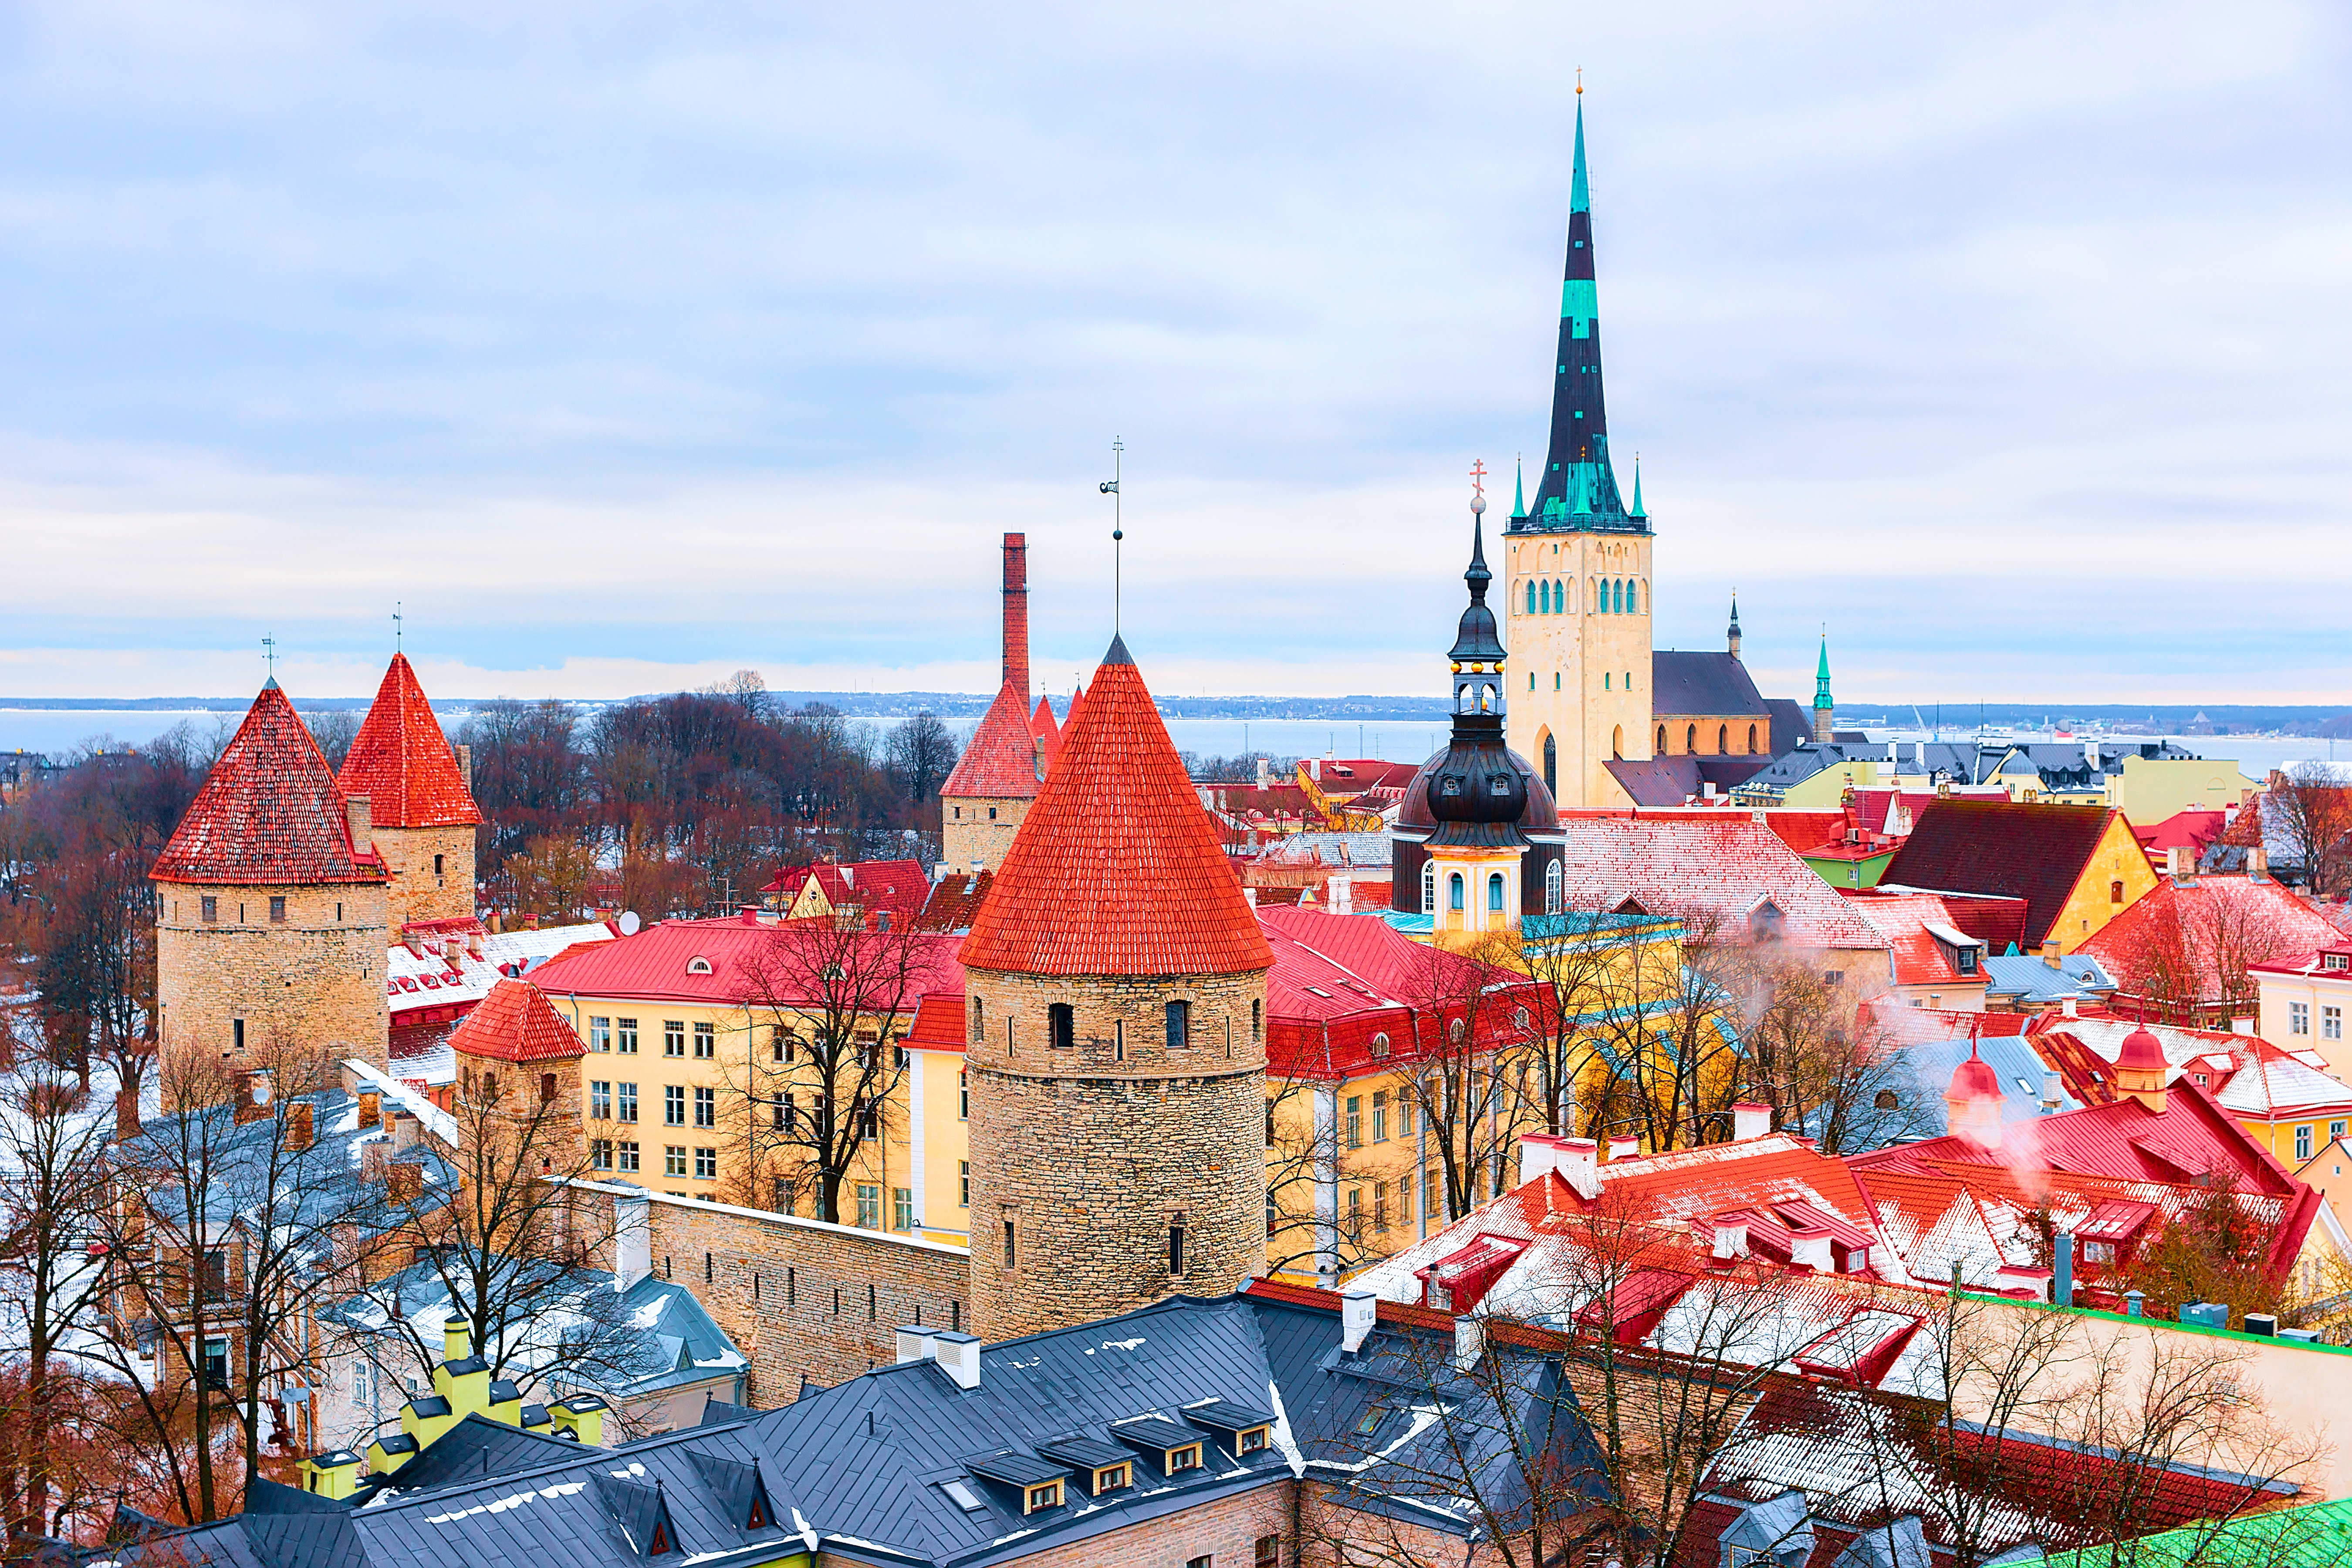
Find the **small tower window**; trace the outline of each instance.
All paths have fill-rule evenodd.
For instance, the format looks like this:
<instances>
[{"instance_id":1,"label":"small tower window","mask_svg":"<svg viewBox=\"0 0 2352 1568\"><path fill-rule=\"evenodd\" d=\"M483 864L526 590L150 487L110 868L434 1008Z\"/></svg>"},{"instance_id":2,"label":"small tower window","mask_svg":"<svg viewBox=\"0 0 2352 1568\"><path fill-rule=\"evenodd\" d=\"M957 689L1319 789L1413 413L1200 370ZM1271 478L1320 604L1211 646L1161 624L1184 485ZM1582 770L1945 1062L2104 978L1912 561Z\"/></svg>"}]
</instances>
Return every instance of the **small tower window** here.
<instances>
[{"instance_id":1,"label":"small tower window","mask_svg":"<svg viewBox=\"0 0 2352 1568\"><path fill-rule=\"evenodd\" d=\"M1555 859L1547 864L1545 874L1545 908L1547 913L1560 914L1563 905L1563 870L1561 862Z\"/></svg>"},{"instance_id":2,"label":"small tower window","mask_svg":"<svg viewBox=\"0 0 2352 1568\"><path fill-rule=\"evenodd\" d=\"M1433 863L1425 862L1422 873L1422 893L1421 903L1423 913L1434 913L1436 906L1436 873Z\"/></svg>"},{"instance_id":3,"label":"small tower window","mask_svg":"<svg viewBox=\"0 0 2352 1568\"><path fill-rule=\"evenodd\" d=\"M1181 1276L1186 1273L1185 1244L1186 1240L1186 1216L1182 1211L1178 1211L1172 1218L1169 1231L1168 1254L1168 1273L1172 1277Z\"/></svg>"},{"instance_id":4,"label":"small tower window","mask_svg":"<svg viewBox=\"0 0 2352 1568\"><path fill-rule=\"evenodd\" d=\"M971 1043L978 1044L985 1041L983 1001L975 995L971 1002L970 1038Z\"/></svg>"},{"instance_id":5,"label":"small tower window","mask_svg":"<svg viewBox=\"0 0 2352 1568\"><path fill-rule=\"evenodd\" d=\"M1549 582L1539 585L1531 579L1528 585L1528 612L1531 614L1550 612L1550 591Z\"/></svg>"},{"instance_id":6,"label":"small tower window","mask_svg":"<svg viewBox=\"0 0 2352 1568\"><path fill-rule=\"evenodd\" d=\"M1543 779L1548 790L1557 791L1557 738L1548 732L1544 739L1542 751Z\"/></svg>"},{"instance_id":7,"label":"small tower window","mask_svg":"<svg viewBox=\"0 0 2352 1568\"><path fill-rule=\"evenodd\" d=\"M1553 608L1555 613L1565 613L1565 584L1556 579L1552 584L1553 593Z\"/></svg>"},{"instance_id":8,"label":"small tower window","mask_svg":"<svg viewBox=\"0 0 2352 1568\"><path fill-rule=\"evenodd\" d=\"M1728 735L1727 725L1718 725L1717 750L1718 754L1728 752Z\"/></svg>"},{"instance_id":9,"label":"small tower window","mask_svg":"<svg viewBox=\"0 0 2352 1568\"><path fill-rule=\"evenodd\" d=\"M1252 1013L1251 1037L1254 1044L1262 1039L1264 999L1252 999Z\"/></svg>"},{"instance_id":10,"label":"small tower window","mask_svg":"<svg viewBox=\"0 0 2352 1568\"><path fill-rule=\"evenodd\" d=\"M1003 1267L1010 1270L1017 1267L1017 1232L1015 1220L1008 1216L1003 1222Z\"/></svg>"},{"instance_id":11,"label":"small tower window","mask_svg":"<svg viewBox=\"0 0 2352 1568\"><path fill-rule=\"evenodd\" d=\"M1655 750L1661 755L1668 754L1669 751L1668 732L1666 727L1661 723L1656 733Z\"/></svg>"},{"instance_id":12,"label":"small tower window","mask_svg":"<svg viewBox=\"0 0 2352 1568\"><path fill-rule=\"evenodd\" d=\"M1188 1048L1190 1045L1190 1001L1182 999L1172 999L1164 1005L1166 1047L1172 1050Z\"/></svg>"},{"instance_id":13,"label":"small tower window","mask_svg":"<svg viewBox=\"0 0 2352 1568\"><path fill-rule=\"evenodd\" d=\"M285 923L287 917L287 897L282 895L276 895L269 898L269 919L272 923Z\"/></svg>"},{"instance_id":14,"label":"small tower window","mask_svg":"<svg viewBox=\"0 0 2352 1568\"><path fill-rule=\"evenodd\" d=\"M1448 909L1454 912L1461 912L1465 910L1465 885L1464 877L1458 872L1450 875L1448 880Z\"/></svg>"},{"instance_id":15,"label":"small tower window","mask_svg":"<svg viewBox=\"0 0 2352 1568\"><path fill-rule=\"evenodd\" d=\"M1629 580L1626 585L1628 613L1639 615L1640 611L1640 589L1637 582Z\"/></svg>"},{"instance_id":16,"label":"small tower window","mask_svg":"<svg viewBox=\"0 0 2352 1568\"><path fill-rule=\"evenodd\" d=\"M1486 906L1489 911L1501 913L1505 907L1505 878L1499 873L1491 873L1488 879Z\"/></svg>"},{"instance_id":17,"label":"small tower window","mask_svg":"<svg viewBox=\"0 0 2352 1568\"><path fill-rule=\"evenodd\" d=\"M1074 1005L1067 1003L1055 1003L1048 1005L1047 1012L1049 1044L1052 1047L1066 1049L1074 1047L1075 1042Z\"/></svg>"},{"instance_id":18,"label":"small tower window","mask_svg":"<svg viewBox=\"0 0 2352 1568\"><path fill-rule=\"evenodd\" d=\"M1696 755L1697 750L1697 741L1698 737L1696 726L1693 723L1686 727L1686 752Z\"/></svg>"},{"instance_id":19,"label":"small tower window","mask_svg":"<svg viewBox=\"0 0 2352 1568\"><path fill-rule=\"evenodd\" d=\"M1748 731L1747 744L1747 752L1750 754L1755 753L1758 748L1758 729L1756 725L1750 724Z\"/></svg>"}]
</instances>

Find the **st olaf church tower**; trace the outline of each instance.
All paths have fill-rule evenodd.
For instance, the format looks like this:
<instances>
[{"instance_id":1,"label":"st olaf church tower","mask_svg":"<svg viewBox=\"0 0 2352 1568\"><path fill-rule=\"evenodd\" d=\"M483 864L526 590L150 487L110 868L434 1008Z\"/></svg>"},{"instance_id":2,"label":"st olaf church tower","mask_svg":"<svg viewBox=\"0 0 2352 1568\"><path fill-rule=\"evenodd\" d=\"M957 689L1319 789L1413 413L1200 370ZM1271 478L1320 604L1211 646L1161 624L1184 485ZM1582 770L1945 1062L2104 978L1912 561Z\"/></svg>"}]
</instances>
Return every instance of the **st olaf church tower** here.
<instances>
[{"instance_id":1,"label":"st olaf church tower","mask_svg":"<svg viewBox=\"0 0 2352 1568\"><path fill-rule=\"evenodd\" d=\"M1505 731L1509 748L1529 758L1563 808L1622 805L1629 798L1604 765L1612 759L1646 760L1652 755L1652 533L1636 476L1631 505L1622 496L1612 465L1605 412L1588 174L1580 97L1576 129L1570 210L1549 447L1530 510L1522 487L1505 534L1503 555L1507 642L1524 687L1512 691Z\"/></svg>"}]
</instances>

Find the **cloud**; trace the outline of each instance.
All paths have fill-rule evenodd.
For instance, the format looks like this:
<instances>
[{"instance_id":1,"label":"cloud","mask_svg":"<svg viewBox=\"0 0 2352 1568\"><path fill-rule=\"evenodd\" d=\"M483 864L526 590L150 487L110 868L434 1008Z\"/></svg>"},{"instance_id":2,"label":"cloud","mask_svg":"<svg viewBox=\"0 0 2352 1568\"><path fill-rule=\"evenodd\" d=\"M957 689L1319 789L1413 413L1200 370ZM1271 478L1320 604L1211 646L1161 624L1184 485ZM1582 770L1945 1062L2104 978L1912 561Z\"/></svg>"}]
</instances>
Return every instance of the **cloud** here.
<instances>
[{"instance_id":1,"label":"cloud","mask_svg":"<svg viewBox=\"0 0 2352 1568\"><path fill-rule=\"evenodd\" d=\"M1185 691L1437 690L1461 588L1463 469L1542 456L1575 65L1585 66L1612 431L1657 514L1660 645L1716 646L1732 586L1768 686L1801 694L1826 621L1843 697L2343 700L2352 679L2336 592L2352 564L2341 279L2352 257L2342 16L2321 4L2053 14L2022 5L1915 16L1877 8L1244 6L630 10L618 7L89 4L18 6L0 27L0 508L16 691L226 689L264 631L358 691L400 599L419 652L475 689L608 696L752 665L779 685L989 684L996 531L1032 532L1042 674L1086 666L1108 637L1107 444L1129 443L1128 626L1154 681Z\"/></svg>"}]
</instances>

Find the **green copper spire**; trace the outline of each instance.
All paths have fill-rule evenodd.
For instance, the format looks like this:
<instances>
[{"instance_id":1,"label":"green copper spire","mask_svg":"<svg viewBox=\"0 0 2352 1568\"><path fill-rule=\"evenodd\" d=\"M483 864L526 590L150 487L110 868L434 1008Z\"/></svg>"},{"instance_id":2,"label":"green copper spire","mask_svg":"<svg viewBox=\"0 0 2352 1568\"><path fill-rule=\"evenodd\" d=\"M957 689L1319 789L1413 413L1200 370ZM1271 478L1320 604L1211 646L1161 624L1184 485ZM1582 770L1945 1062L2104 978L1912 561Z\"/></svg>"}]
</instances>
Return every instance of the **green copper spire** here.
<instances>
[{"instance_id":1,"label":"green copper spire","mask_svg":"<svg viewBox=\"0 0 2352 1568\"><path fill-rule=\"evenodd\" d=\"M1641 479L1638 454L1636 454L1633 502L1628 516L1639 518L1646 516L1642 498Z\"/></svg>"},{"instance_id":2,"label":"green copper spire","mask_svg":"<svg viewBox=\"0 0 2352 1568\"><path fill-rule=\"evenodd\" d=\"M1817 669L1817 688L1812 706L1817 710L1834 708L1834 703L1831 690L1831 680L1826 651L1826 637L1824 633L1822 640Z\"/></svg>"},{"instance_id":3,"label":"green copper spire","mask_svg":"<svg viewBox=\"0 0 2352 1568\"><path fill-rule=\"evenodd\" d=\"M1517 460L1515 480L1515 505L1511 519L1515 521L1524 521L1527 516L1524 496L1524 465L1522 457Z\"/></svg>"},{"instance_id":4,"label":"green copper spire","mask_svg":"<svg viewBox=\"0 0 2352 1568\"><path fill-rule=\"evenodd\" d=\"M1571 213L1591 212L1580 83L1578 96L1571 190Z\"/></svg>"}]
</instances>

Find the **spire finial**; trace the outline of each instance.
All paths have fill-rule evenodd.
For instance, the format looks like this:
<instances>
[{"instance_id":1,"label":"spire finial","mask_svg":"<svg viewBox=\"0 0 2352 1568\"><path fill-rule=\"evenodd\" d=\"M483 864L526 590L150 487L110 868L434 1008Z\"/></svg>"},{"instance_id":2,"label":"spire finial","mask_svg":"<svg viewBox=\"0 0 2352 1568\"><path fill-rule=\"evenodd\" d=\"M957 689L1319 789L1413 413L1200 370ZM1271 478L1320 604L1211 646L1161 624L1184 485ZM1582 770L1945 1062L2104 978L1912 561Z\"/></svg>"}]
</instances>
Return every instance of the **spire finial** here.
<instances>
[{"instance_id":1,"label":"spire finial","mask_svg":"<svg viewBox=\"0 0 2352 1568\"><path fill-rule=\"evenodd\" d=\"M1582 117L1580 73L1580 68L1572 169L1571 213L1590 212L1589 183Z\"/></svg>"},{"instance_id":2,"label":"spire finial","mask_svg":"<svg viewBox=\"0 0 2352 1568\"><path fill-rule=\"evenodd\" d=\"M1527 514L1524 498L1524 464L1523 454L1517 454L1515 458L1515 504L1512 517L1514 521L1525 520Z\"/></svg>"},{"instance_id":3,"label":"spire finial","mask_svg":"<svg viewBox=\"0 0 2352 1568\"><path fill-rule=\"evenodd\" d=\"M1113 496L1115 521L1112 537L1114 543L1114 641L1120 637L1123 563L1123 499L1121 486L1123 472L1123 439L1115 437L1113 443L1115 476L1113 480L1101 482L1097 491Z\"/></svg>"},{"instance_id":4,"label":"spire finial","mask_svg":"<svg viewBox=\"0 0 2352 1568\"><path fill-rule=\"evenodd\" d=\"M1637 449L1635 456L1635 468L1633 504L1629 515L1637 518L1646 516L1643 501L1639 454Z\"/></svg>"},{"instance_id":5,"label":"spire finial","mask_svg":"<svg viewBox=\"0 0 2352 1568\"><path fill-rule=\"evenodd\" d=\"M1580 99L1583 91L1581 81L1581 67L1577 67L1576 71L1576 84L1575 90Z\"/></svg>"},{"instance_id":6,"label":"spire finial","mask_svg":"<svg viewBox=\"0 0 2352 1568\"><path fill-rule=\"evenodd\" d=\"M274 668L275 656L275 637L265 635L260 640L264 653L267 670L266 686L276 687Z\"/></svg>"},{"instance_id":7,"label":"spire finial","mask_svg":"<svg viewBox=\"0 0 2352 1568\"><path fill-rule=\"evenodd\" d=\"M395 636L395 653L402 651L403 626L402 601L396 600L394 612L392 618Z\"/></svg>"}]
</instances>

